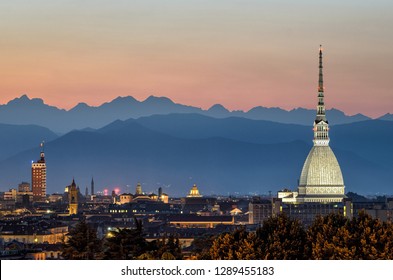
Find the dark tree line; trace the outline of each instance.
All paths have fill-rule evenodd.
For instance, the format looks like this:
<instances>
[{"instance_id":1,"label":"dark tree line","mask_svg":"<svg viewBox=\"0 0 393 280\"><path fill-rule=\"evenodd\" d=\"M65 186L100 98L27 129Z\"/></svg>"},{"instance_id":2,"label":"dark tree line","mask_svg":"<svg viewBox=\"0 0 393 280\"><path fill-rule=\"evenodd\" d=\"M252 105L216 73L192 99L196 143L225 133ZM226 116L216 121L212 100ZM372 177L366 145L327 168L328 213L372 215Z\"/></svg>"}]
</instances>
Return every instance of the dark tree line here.
<instances>
[{"instance_id":1,"label":"dark tree line","mask_svg":"<svg viewBox=\"0 0 393 280\"><path fill-rule=\"evenodd\" d=\"M182 254L179 239L173 235L165 236L161 239L149 242L144 238L143 233L142 222L135 219L135 228L126 228L109 231L106 237L102 240L99 239L95 230L84 221L79 222L74 229L70 230L67 240L63 244L62 255L64 259L105 259L120 260L143 259L182 259Z\"/></svg>"},{"instance_id":2,"label":"dark tree line","mask_svg":"<svg viewBox=\"0 0 393 280\"><path fill-rule=\"evenodd\" d=\"M241 227L232 232L200 237L195 239L193 243L192 259L241 260L273 259L280 260L312 259L317 260L323 259L327 260L362 259L393 259L393 224L374 219L362 211L357 218L348 219L339 214L333 214L316 218L311 226L306 228L298 221L290 218L283 214L266 220L261 227L254 232L250 232ZM143 233L142 223L136 220L134 228L117 229L112 231L101 241L97 236L96 231L83 221L70 231L69 236L63 247L63 258L68 259L114 259L118 260L133 259L182 259L183 257L179 239L173 235L165 236L160 239L149 242L144 238Z\"/></svg>"},{"instance_id":3,"label":"dark tree line","mask_svg":"<svg viewBox=\"0 0 393 280\"><path fill-rule=\"evenodd\" d=\"M316 218L310 228L304 228L300 222L289 218L285 215L280 215L276 217L267 219L262 226L255 232L247 232L245 228L240 228L230 233L224 233L214 238L211 244L195 240L196 248L193 259L200 259L242 260L255 259L294 260L298 259L329 260L393 259L393 224L374 219L363 211L357 218L348 219L339 214L333 214Z\"/></svg>"}]
</instances>

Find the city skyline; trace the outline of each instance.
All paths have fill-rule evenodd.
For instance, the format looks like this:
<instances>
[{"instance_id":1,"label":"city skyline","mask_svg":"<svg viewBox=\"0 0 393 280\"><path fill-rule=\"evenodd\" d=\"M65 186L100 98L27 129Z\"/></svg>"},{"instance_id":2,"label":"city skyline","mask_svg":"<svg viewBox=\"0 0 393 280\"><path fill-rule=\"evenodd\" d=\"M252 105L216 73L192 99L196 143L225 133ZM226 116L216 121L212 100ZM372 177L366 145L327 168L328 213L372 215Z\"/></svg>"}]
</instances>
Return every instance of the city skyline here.
<instances>
[{"instance_id":1,"label":"city skyline","mask_svg":"<svg viewBox=\"0 0 393 280\"><path fill-rule=\"evenodd\" d=\"M337 108L350 115L361 113L374 118L391 112L392 97L389 78L393 63L393 40L387 35L393 20L388 12L393 4L388 1L374 1L370 3L349 1L344 4L338 1L324 1L316 3L298 0L295 4L288 1L247 1L240 3L236 1L217 1L213 3L204 1L146 1L142 2L117 1L109 4L103 1L86 1L82 3L37 1L33 4L23 0L0 4L0 29L3 35L0 51L2 82L0 86L0 104L25 94L33 98L42 98L49 104L62 108L69 109L82 102L97 106L118 96L132 96L141 101L151 95L168 97L176 102L206 109L218 102L230 110L248 110L255 106L278 107L288 110L299 107L315 108L311 98L315 90L316 79L311 79L316 68L313 58L309 56L322 43L328 62L325 66L327 100L330 108Z\"/></svg>"},{"instance_id":2,"label":"city skyline","mask_svg":"<svg viewBox=\"0 0 393 280\"><path fill-rule=\"evenodd\" d=\"M85 277L149 276L216 277L282 276L289 269L276 260L393 260L393 145L393 96L390 85L390 74L393 70L393 37L388 35L393 24L393 1L283 0L133 0L35 1L0 1L0 132L0 260L12 265L1 272L2 277L68 277L57 264L40 271L35 266L16 269L16 260L72 260L78 269L77 260L117 261L111 267L100 265L103 270L86 267L77 275ZM388 266L374 266L346 274L367 276L367 270L387 273ZM300 263L303 279L324 270L326 266L313 270ZM198 269L180 264L180 260L200 260ZM146 260L155 260L156 266L148 264Z\"/></svg>"}]
</instances>

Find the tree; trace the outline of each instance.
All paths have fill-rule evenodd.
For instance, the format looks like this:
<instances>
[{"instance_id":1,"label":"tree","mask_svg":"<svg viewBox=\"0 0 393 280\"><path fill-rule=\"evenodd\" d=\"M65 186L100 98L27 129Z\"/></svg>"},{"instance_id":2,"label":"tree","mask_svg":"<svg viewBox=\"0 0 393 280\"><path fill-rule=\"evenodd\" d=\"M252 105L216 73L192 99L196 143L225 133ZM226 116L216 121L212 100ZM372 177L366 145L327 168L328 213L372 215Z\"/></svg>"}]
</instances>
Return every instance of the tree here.
<instances>
[{"instance_id":1,"label":"tree","mask_svg":"<svg viewBox=\"0 0 393 280\"><path fill-rule=\"evenodd\" d=\"M259 249L260 244L259 244L257 239L255 233L247 233L247 235L243 238L239 240L239 244L238 249L235 253L236 255L236 259L243 260L255 260L260 258L260 247Z\"/></svg>"},{"instance_id":2,"label":"tree","mask_svg":"<svg viewBox=\"0 0 393 280\"><path fill-rule=\"evenodd\" d=\"M127 228L114 230L109 232L105 241L104 246L104 259L120 260L133 259L137 259L143 254L147 252L151 249L149 244L143 236L143 230L141 221L135 220L136 228L133 229Z\"/></svg>"},{"instance_id":3,"label":"tree","mask_svg":"<svg viewBox=\"0 0 393 280\"><path fill-rule=\"evenodd\" d=\"M362 259L393 259L393 224L382 222L378 219L374 219L363 211L361 211L358 216L350 220L339 214L331 214L327 216L317 218L307 232L310 256L309 254L310 259L337 259L341 260Z\"/></svg>"},{"instance_id":4,"label":"tree","mask_svg":"<svg viewBox=\"0 0 393 280\"><path fill-rule=\"evenodd\" d=\"M233 236L233 234L229 233L224 233L220 235L219 235L213 242L212 246L209 251L210 253L211 259L218 260L231 260L235 259L235 252L234 252L237 248L237 243L236 245Z\"/></svg>"},{"instance_id":5,"label":"tree","mask_svg":"<svg viewBox=\"0 0 393 280\"><path fill-rule=\"evenodd\" d=\"M183 257L181 248L179 238L171 234L169 237L165 234L162 239L160 239L154 242L151 247L155 249L151 252L152 256L156 259L172 259L181 260Z\"/></svg>"},{"instance_id":6,"label":"tree","mask_svg":"<svg viewBox=\"0 0 393 280\"><path fill-rule=\"evenodd\" d=\"M264 222L262 227L257 230L256 235L258 239L257 242L260 251L257 256L261 259L273 259L278 260L305 259L307 258L306 241L306 233L299 221L291 219L284 214L281 214L276 217L271 217Z\"/></svg>"},{"instance_id":7,"label":"tree","mask_svg":"<svg viewBox=\"0 0 393 280\"><path fill-rule=\"evenodd\" d=\"M350 233L348 230L348 226L349 220L340 214L333 213L326 216L318 216L314 221L312 225L308 228L307 233L308 247L307 245L309 259L325 260L332 259L351 259L354 257L355 249L350 243Z\"/></svg>"},{"instance_id":8,"label":"tree","mask_svg":"<svg viewBox=\"0 0 393 280\"><path fill-rule=\"evenodd\" d=\"M205 235L197 237L195 237L192 243L192 258L194 259L205 260L209 260L211 259L210 252L209 253L210 249L211 248L216 237L216 236L211 234L209 235Z\"/></svg>"},{"instance_id":9,"label":"tree","mask_svg":"<svg viewBox=\"0 0 393 280\"><path fill-rule=\"evenodd\" d=\"M359 213L358 217L352 219L348 226L348 230L351 236L349 246L355 248L353 259L393 259L393 235L392 224L384 223L377 219L374 219L369 215L363 211Z\"/></svg>"},{"instance_id":10,"label":"tree","mask_svg":"<svg viewBox=\"0 0 393 280\"><path fill-rule=\"evenodd\" d=\"M254 233L247 232L245 228L240 228L231 233L224 233L220 235L214 240L212 245L209 251L211 259L230 260L250 260L259 258L259 245L257 241L256 237Z\"/></svg>"},{"instance_id":11,"label":"tree","mask_svg":"<svg viewBox=\"0 0 393 280\"><path fill-rule=\"evenodd\" d=\"M94 229L84 221L82 221L77 224L75 228L70 230L67 241L63 243L62 251L62 255L64 259L88 259L92 260L101 258L102 246L101 240L97 238L97 233L95 229Z\"/></svg>"}]
</instances>

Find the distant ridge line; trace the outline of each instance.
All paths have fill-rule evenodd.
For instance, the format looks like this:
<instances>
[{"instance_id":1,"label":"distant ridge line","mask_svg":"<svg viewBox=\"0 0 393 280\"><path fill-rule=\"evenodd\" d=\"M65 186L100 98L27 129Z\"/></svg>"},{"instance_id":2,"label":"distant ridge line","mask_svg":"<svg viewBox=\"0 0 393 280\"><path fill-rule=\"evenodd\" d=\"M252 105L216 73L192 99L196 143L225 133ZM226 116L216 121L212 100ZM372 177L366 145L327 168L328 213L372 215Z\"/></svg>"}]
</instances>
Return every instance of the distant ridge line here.
<instances>
[{"instance_id":1,"label":"distant ridge line","mask_svg":"<svg viewBox=\"0 0 393 280\"><path fill-rule=\"evenodd\" d=\"M0 119L2 123L11 124L34 124L46 127L57 133L65 133L74 129L82 129L88 127L97 129L110 123L116 120L126 120L132 118L136 119L141 117L145 117L158 114L162 115L176 113L195 113L216 118L239 117L256 120L265 120L274 122L291 124L312 125L309 121L315 113L314 109L297 108L288 111L277 107L270 108L257 106L247 111L238 110L230 111L220 104L216 104L205 110L198 107L190 106L176 103L166 97L162 97L150 96L141 102L130 96L118 97L99 106L91 106L83 102L79 103L69 110L61 109L47 104L40 98L30 98L25 94L20 97L10 100L6 105L0 105ZM335 124L342 124L370 120L371 118L361 114L350 116L339 110L333 108L327 111L330 120ZM388 114L383 116L389 120L393 120L392 116Z\"/></svg>"}]
</instances>

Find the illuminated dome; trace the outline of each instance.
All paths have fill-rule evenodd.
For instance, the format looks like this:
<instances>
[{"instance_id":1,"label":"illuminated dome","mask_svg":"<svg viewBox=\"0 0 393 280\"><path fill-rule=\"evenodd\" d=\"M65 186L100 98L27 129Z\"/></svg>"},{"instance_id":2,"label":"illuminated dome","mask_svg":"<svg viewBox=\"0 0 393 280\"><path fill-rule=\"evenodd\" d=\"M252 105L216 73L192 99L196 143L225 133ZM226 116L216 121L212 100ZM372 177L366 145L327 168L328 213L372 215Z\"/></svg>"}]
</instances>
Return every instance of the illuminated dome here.
<instances>
[{"instance_id":1,"label":"illuminated dome","mask_svg":"<svg viewBox=\"0 0 393 280\"><path fill-rule=\"evenodd\" d=\"M309 153L308 157L307 157L302 170L300 179L299 186L324 186L328 187L333 186L339 186L343 187L344 185L342 173L338 162L333 152L329 146L314 146Z\"/></svg>"},{"instance_id":2,"label":"illuminated dome","mask_svg":"<svg viewBox=\"0 0 393 280\"><path fill-rule=\"evenodd\" d=\"M188 197L202 197L202 195L200 195L199 191L196 185L197 184L194 184L189 193L187 196Z\"/></svg>"},{"instance_id":3,"label":"illuminated dome","mask_svg":"<svg viewBox=\"0 0 393 280\"><path fill-rule=\"evenodd\" d=\"M317 114L314 123L314 136L313 141L314 145L308 155L304 164L299 181L297 202L316 202L321 203L342 202L345 197L344 193L345 189L342 173L338 162L334 154L329 145L329 125L325 113L324 92L322 67L322 50L320 47L319 56L319 71L318 94Z\"/></svg>"},{"instance_id":4,"label":"illuminated dome","mask_svg":"<svg viewBox=\"0 0 393 280\"><path fill-rule=\"evenodd\" d=\"M307 157L302 170L298 189L299 195L297 199L300 202L341 202L345 197L344 192L345 188L342 173L338 162L333 152L329 146L314 146L309 153L308 157Z\"/></svg>"}]
</instances>

